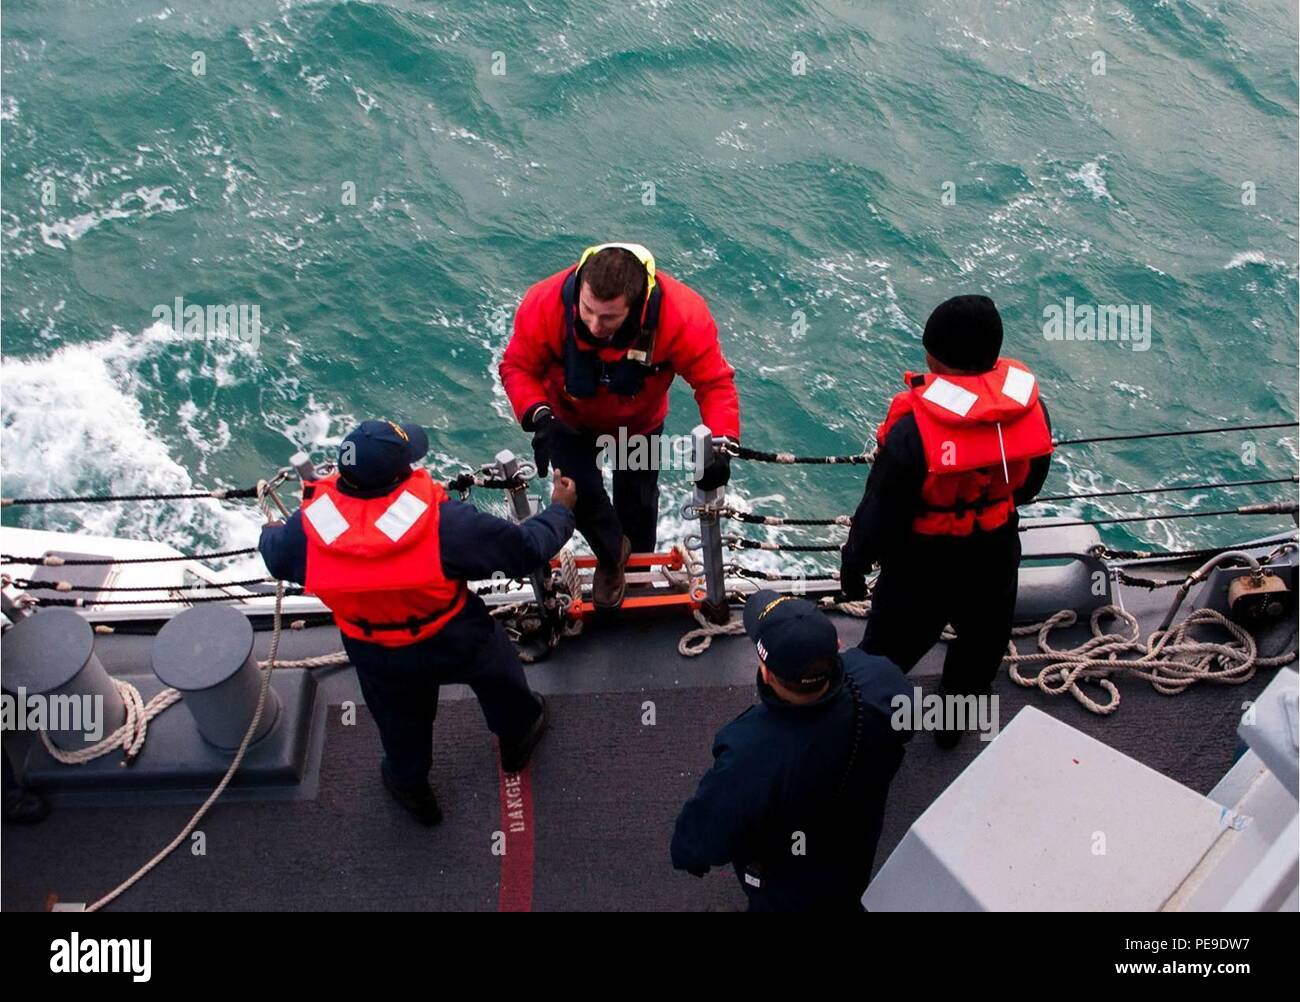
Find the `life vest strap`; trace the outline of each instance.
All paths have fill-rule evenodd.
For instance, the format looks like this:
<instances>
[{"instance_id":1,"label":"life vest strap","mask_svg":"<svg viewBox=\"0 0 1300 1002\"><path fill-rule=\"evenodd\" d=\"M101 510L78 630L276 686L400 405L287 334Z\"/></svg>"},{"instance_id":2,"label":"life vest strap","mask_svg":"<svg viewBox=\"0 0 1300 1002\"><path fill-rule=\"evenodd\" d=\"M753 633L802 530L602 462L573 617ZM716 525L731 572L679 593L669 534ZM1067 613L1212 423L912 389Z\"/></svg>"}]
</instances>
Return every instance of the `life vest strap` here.
<instances>
[{"instance_id":1,"label":"life vest strap","mask_svg":"<svg viewBox=\"0 0 1300 1002\"><path fill-rule=\"evenodd\" d=\"M616 367L629 363L638 365L642 367L646 376L656 374L668 368L670 363L666 360L656 363L652 363L634 360L626 357L610 361L602 359L597 359L599 375L598 380L601 384L606 385L610 383L615 375L614 371Z\"/></svg>"},{"instance_id":2,"label":"life vest strap","mask_svg":"<svg viewBox=\"0 0 1300 1002\"><path fill-rule=\"evenodd\" d=\"M960 518L968 513L981 511L1002 504L1012 504L1012 497L990 498L981 500L959 501L949 506L927 504L923 502L919 505L920 509L925 512L950 513Z\"/></svg>"},{"instance_id":3,"label":"life vest strap","mask_svg":"<svg viewBox=\"0 0 1300 1002\"><path fill-rule=\"evenodd\" d=\"M422 628L445 616L465 596L465 587L461 586L452 602L445 606L420 617L412 616L403 621L375 622L363 618L345 619L344 621L359 627L368 639L375 632L409 631L412 636L416 636Z\"/></svg>"},{"instance_id":4,"label":"life vest strap","mask_svg":"<svg viewBox=\"0 0 1300 1002\"><path fill-rule=\"evenodd\" d=\"M562 283L561 296L565 327L564 340L565 390L574 397L585 398L592 396L602 385L619 396L634 396L641 392L646 378L669 369L669 361L653 362L662 295L660 287L652 282L641 304L640 323L637 334L622 356L610 361L600 358L598 350L582 350L578 344L577 297L582 263Z\"/></svg>"}]
</instances>

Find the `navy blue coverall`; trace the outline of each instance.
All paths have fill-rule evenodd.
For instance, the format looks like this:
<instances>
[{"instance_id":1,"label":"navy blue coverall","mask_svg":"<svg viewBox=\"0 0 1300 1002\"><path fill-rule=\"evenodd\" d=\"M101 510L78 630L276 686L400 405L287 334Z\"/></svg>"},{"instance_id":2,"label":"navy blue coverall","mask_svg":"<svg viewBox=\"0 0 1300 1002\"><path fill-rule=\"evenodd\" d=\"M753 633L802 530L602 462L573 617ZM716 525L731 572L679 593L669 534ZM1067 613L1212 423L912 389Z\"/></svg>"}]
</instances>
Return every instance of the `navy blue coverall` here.
<instances>
[{"instance_id":1,"label":"navy blue coverall","mask_svg":"<svg viewBox=\"0 0 1300 1002\"><path fill-rule=\"evenodd\" d=\"M911 730L893 727L894 697L903 696L911 706L911 690L902 672L889 660L854 649L841 652L842 667L821 699L801 705L785 702L759 678L760 701L719 731L713 745L714 763L678 816L671 844L673 866L701 876L711 867L732 864L753 911L861 911L860 899L870 879L890 782L900 765Z\"/></svg>"}]
</instances>

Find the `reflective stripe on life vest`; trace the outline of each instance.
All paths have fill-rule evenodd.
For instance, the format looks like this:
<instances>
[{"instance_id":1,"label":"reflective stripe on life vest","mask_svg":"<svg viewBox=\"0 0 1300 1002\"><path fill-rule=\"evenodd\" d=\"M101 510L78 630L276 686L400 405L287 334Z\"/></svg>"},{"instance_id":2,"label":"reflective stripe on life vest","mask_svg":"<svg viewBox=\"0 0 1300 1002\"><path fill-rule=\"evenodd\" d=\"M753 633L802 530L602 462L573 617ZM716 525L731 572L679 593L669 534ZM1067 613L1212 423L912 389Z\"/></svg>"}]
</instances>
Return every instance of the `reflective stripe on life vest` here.
<instances>
[{"instance_id":1,"label":"reflective stripe on life vest","mask_svg":"<svg viewBox=\"0 0 1300 1002\"><path fill-rule=\"evenodd\" d=\"M1038 397L1036 379L1026 366L1016 360L1000 359L991 371L975 375L904 374L907 389L894 397L887 417L878 430L877 441L883 445L892 426L907 413L914 416L927 461L927 476L922 488L920 509L911 526L919 534L965 536L978 529L988 532L1007 524L1015 510L1014 493L1028 478L1031 459L1052 453L1051 437Z\"/></svg>"}]
</instances>

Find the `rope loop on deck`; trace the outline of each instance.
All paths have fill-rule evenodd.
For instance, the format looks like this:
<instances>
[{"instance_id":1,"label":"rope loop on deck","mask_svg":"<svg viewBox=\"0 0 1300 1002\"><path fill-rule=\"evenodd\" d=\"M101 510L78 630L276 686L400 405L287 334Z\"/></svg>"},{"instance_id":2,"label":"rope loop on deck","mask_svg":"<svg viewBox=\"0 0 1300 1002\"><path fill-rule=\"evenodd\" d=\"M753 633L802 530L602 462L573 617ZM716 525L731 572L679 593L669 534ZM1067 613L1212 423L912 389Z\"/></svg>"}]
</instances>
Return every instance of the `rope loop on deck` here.
<instances>
[{"instance_id":1,"label":"rope loop on deck","mask_svg":"<svg viewBox=\"0 0 1300 1002\"><path fill-rule=\"evenodd\" d=\"M683 635L678 644L678 650L681 655L691 657L701 655L710 648L714 637L744 634L743 619L733 618L722 624L711 623L697 608L692 614L699 626Z\"/></svg>"},{"instance_id":2,"label":"rope loop on deck","mask_svg":"<svg viewBox=\"0 0 1300 1002\"><path fill-rule=\"evenodd\" d=\"M1053 628L1073 626L1077 616L1067 609L1037 625L1037 653L1020 654L1011 644L1006 658L1012 680L1023 687L1036 687L1049 696L1071 695L1094 714L1109 715L1120 707L1120 694L1110 677L1121 674L1147 681L1160 693L1175 696L1199 682L1238 685L1250 680L1261 667L1275 667L1292 662L1298 654L1295 649L1272 657L1260 657L1253 634L1215 609L1199 608L1165 631L1155 630L1143 641L1137 618L1114 604L1094 609L1090 618L1091 638L1074 648L1054 649L1048 639ZM1225 643L1191 638L1194 626L1218 626L1233 638ZM1099 704L1080 688L1080 682L1096 681L1110 696L1109 703ZM1106 633L1101 624L1106 618L1118 621L1120 630ZM1021 672L1021 665L1042 665L1034 675Z\"/></svg>"},{"instance_id":3,"label":"rope loop on deck","mask_svg":"<svg viewBox=\"0 0 1300 1002\"><path fill-rule=\"evenodd\" d=\"M126 715L122 725L96 743L73 751L64 750L53 744L46 730L39 731L43 745L52 758L65 765L81 765L95 760L120 748L124 754L120 766L129 766L139 754L146 740L149 721L181 699L181 693L176 688L165 688L146 703L138 689L132 684L120 678L110 678L122 699Z\"/></svg>"}]
</instances>

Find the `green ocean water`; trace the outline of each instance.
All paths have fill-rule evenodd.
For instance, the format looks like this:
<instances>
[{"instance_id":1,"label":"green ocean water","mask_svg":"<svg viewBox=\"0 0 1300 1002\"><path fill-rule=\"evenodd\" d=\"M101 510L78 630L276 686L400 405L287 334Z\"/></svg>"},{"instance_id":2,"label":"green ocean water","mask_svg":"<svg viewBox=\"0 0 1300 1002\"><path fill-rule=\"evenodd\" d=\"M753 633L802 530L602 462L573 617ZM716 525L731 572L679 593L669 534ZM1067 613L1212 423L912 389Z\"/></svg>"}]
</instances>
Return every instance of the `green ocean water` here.
<instances>
[{"instance_id":1,"label":"green ocean water","mask_svg":"<svg viewBox=\"0 0 1300 1002\"><path fill-rule=\"evenodd\" d=\"M1061 438L1291 419L1297 412L1297 9L1291 2L848 2L403 3L135 0L10 2L0 12L2 379L0 462L7 497L250 485L304 447L323 459L355 420L377 415L421 422L431 430L431 466L448 474L529 445L512 420L495 372L518 300L529 284L573 262L584 246L607 239L638 240L710 302L738 381L745 444L812 454L859 452L907 369L923 365L919 336L929 310L954 293L987 292L1004 313L1007 353L1035 369ZM1048 493L1292 475L1298 462L1295 433L1266 432L1061 449ZM251 545L259 522L249 507L202 503L7 509L4 523L164 539L184 547ZM863 468L736 465L733 499L756 510L818 516L851 511L861 492ZM256 350L241 342L181 343L167 337L153 310L182 296L187 304L257 304L263 328ZM1150 344L1046 339L1044 309L1066 303L1150 306ZM1229 542L1286 527L1290 519L1222 518L1103 527L1107 542L1164 546ZM1285 486L1044 506L1042 513L1114 514L1205 509L1295 495ZM686 474L664 474L660 541L680 539ZM686 433L699 416L679 380L667 430ZM748 530L760 538L839 541L844 530Z\"/></svg>"}]
</instances>

